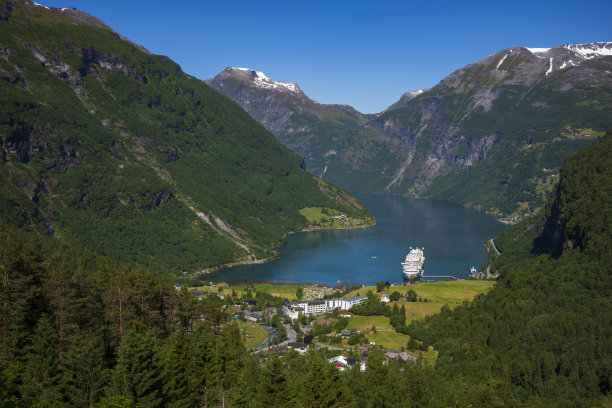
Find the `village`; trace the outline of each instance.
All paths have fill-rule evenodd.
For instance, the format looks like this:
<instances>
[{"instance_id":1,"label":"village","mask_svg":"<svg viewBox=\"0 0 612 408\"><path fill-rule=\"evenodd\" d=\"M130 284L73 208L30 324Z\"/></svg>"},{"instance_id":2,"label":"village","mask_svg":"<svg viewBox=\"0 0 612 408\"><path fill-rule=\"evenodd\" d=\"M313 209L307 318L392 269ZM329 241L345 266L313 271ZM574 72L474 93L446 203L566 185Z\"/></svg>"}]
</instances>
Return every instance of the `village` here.
<instances>
[{"instance_id":1,"label":"village","mask_svg":"<svg viewBox=\"0 0 612 408\"><path fill-rule=\"evenodd\" d=\"M334 287L315 284L309 285L238 284L210 283L205 286L189 289L198 300L208 299L223 304L223 309L240 328L245 346L250 352L263 356L276 355L283 358L288 353L306 354L310 348L324 349L329 361L341 370L357 367L361 370L365 370L369 354L374 350L382 351L387 360L395 360L403 364L410 362L433 363L438 355L435 350L422 347L420 343L406 334L399 332L404 322L438 312L445 305L459 304L468 297L487 290L491 285L487 280L398 285L380 281L376 286ZM380 310L379 314L363 315L363 305ZM402 325L396 325L398 313L402 316ZM176 285L178 291L181 285Z\"/></svg>"}]
</instances>

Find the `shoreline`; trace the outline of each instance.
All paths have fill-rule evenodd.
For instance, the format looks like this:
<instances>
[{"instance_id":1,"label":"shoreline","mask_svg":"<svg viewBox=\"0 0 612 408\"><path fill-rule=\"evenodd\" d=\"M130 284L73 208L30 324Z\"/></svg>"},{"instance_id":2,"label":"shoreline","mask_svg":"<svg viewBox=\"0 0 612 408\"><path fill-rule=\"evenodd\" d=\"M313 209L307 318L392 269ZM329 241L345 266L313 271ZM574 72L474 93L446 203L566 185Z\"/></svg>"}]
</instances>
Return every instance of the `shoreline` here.
<instances>
[{"instance_id":1,"label":"shoreline","mask_svg":"<svg viewBox=\"0 0 612 408\"><path fill-rule=\"evenodd\" d=\"M205 276L218 271L222 269L235 267L236 266L256 264L261 264L279 259L280 259L280 253L271 257L266 258L247 261L238 261L226 264L221 265L216 267L208 268L198 271L194 272L191 278L195 279L199 279Z\"/></svg>"},{"instance_id":2,"label":"shoreline","mask_svg":"<svg viewBox=\"0 0 612 408\"><path fill-rule=\"evenodd\" d=\"M268 258L245 261L237 261L215 267L209 268L194 272L190 277L194 279L203 279L205 276L223 269L230 268L237 266L260 264L277 260L281 258L281 255L278 251L276 254ZM360 229L370 228L376 226L376 219L373 224L360 226L339 228L341 227L331 228L323 228L311 229L305 228L299 231L291 231L285 234L284 239L287 235L304 232L313 232L325 230L337 230ZM277 248L283 245L279 245Z\"/></svg>"},{"instance_id":3,"label":"shoreline","mask_svg":"<svg viewBox=\"0 0 612 408\"><path fill-rule=\"evenodd\" d=\"M291 234L303 232L312 232L328 230L341 230L360 229L364 229L373 227L377 225L376 220L374 220L374 223L370 225L355 226L347 227L325 227L323 228L321 227L305 228L299 231L296 231L290 232L287 234Z\"/></svg>"}]
</instances>

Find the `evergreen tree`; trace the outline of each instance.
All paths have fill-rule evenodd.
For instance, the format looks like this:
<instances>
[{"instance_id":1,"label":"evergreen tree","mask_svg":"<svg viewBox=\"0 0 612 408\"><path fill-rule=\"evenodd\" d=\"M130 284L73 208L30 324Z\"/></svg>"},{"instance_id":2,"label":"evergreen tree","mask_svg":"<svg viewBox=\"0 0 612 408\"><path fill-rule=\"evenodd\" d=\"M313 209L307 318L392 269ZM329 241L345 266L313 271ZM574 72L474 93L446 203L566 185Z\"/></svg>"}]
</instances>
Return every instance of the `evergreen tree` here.
<instances>
[{"instance_id":1,"label":"evergreen tree","mask_svg":"<svg viewBox=\"0 0 612 408\"><path fill-rule=\"evenodd\" d=\"M16 382L18 377L17 368L8 364L4 361L0 360L0 408L12 408L17 406L18 394L17 386Z\"/></svg>"},{"instance_id":2,"label":"evergreen tree","mask_svg":"<svg viewBox=\"0 0 612 408\"><path fill-rule=\"evenodd\" d=\"M42 278L44 271L42 263L43 255L42 244L38 236L28 237L10 230L4 224L0 226L0 271L1 275L0 294L0 357L12 361L28 350L27 346L29 334L33 332L41 313L48 312L45 297L41 296Z\"/></svg>"},{"instance_id":3,"label":"evergreen tree","mask_svg":"<svg viewBox=\"0 0 612 408\"><path fill-rule=\"evenodd\" d=\"M246 351L242 343L239 329L236 324L229 324L223 328L217 340L216 349L216 354L219 356L221 368L221 383L222 393L221 397L223 407L226 403L226 392L234 386L238 378L241 365L241 357Z\"/></svg>"},{"instance_id":4,"label":"evergreen tree","mask_svg":"<svg viewBox=\"0 0 612 408\"><path fill-rule=\"evenodd\" d=\"M120 395L132 400L140 406L150 408L162 406L161 379L160 367L156 353L154 339L150 332L145 329L129 331L124 338L124 343L119 349L117 364L112 373L112 384L110 389L109 396Z\"/></svg>"},{"instance_id":5,"label":"evergreen tree","mask_svg":"<svg viewBox=\"0 0 612 408\"><path fill-rule=\"evenodd\" d=\"M100 403L96 405L96 408L136 408L136 406L132 400L126 397L118 395L114 395L116 396L112 396L104 397L100 402Z\"/></svg>"},{"instance_id":6,"label":"evergreen tree","mask_svg":"<svg viewBox=\"0 0 612 408\"><path fill-rule=\"evenodd\" d=\"M307 369L301 379L300 406L307 408L337 407L348 406L348 402L347 391L344 387L340 377L339 371L331 364L326 361L323 353L313 351L309 353Z\"/></svg>"},{"instance_id":7,"label":"evergreen tree","mask_svg":"<svg viewBox=\"0 0 612 408\"><path fill-rule=\"evenodd\" d=\"M289 402L289 398L287 390L288 386L288 380L286 370L281 360L275 355L271 355L262 367L258 393L258 407L281 407L290 406Z\"/></svg>"},{"instance_id":8,"label":"evergreen tree","mask_svg":"<svg viewBox=\"0 0 612 408\"><path fill-rule=\"evenodd\" d=\"M61 361L62 365L63 381L63 390L65 395L73 407L92 407L102 396L107 378L107 374L103 359L104 351L100 336L86 336L80 335L75 335L70 338L70 347L64 355Z\"/></svg>"},{"instance_id":9,"label":"evergreen tree","mask_svg":"<svg viewBox=\"0 0 612 408\"><path fill-rule=\"evenodd\" d=\"M33 335L32 342L29 348L22 377L21 392L23 400L29 405L35 405L41 407L56 407L62 405L62 398L59 387L60 379L58 351L58 340L56 330L50 318L46 315L42 315L37 324Z\"/></svg>"},{"instance_id":10,"label":"evergreen tree","mask_svg":"<svg viewBox=\"0 0 612 408\"><path fill-rule=\"evenodd\" d=\"M236 382L229 395L229 406L233 408L253 408L258 406L257 399L258 386L260 377L260 369L256 356L250 355L245 358L244 364L240 371Z\"/></svg>"},{"instance_id":11,"label":"evergreen tree","mask_svg":"<svg viewBox=\"0 0 612 408\"><path fill-rule=\"evenodd\" d=\"M221 362L216 350L216 341L206 326L199 324L190 336L190 342L191 356L188 369L189 373L188 395L192 406L214 406L221 401L222 381L222 371Z\"/></svg>"},{"instance_id":12,"label":"evergreen tree","mask_svg":"<svg viewBox=\"0 0 612 408\"><path fill-rule=\"evenodd\" d=\"M186 369L189 363L190 354L189 353L189 346L187 336L183 330L180 330L172 336L165 348L163 370L163 389L165 398L169 407L176 408L188 407L192 405L187 395L188 383Z\"/></svg>"}]
</instances>

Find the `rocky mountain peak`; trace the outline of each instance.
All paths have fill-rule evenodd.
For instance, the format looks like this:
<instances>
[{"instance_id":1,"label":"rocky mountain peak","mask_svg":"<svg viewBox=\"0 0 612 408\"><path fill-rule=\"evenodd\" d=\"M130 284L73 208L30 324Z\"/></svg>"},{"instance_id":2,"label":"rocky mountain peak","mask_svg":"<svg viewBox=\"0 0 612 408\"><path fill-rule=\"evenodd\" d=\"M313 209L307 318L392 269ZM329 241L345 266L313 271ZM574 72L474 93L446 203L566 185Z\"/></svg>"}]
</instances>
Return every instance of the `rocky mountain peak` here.
<instances>
[{"instance_id":1,"label":"rocky mountain peak","mask_svg":"<svg viewBox=\"0 0 612 408\"><path fill-rule=\"evenodd\" d=\"M214 78L213 81L220 81L231 78L244 82L249 85L262 89L273 90L284 92L291 92L297 94L302 94L302 91L296 83L288 82L275 81L271 79L262 72L253 70L249 68L233 67L228 67Z\"/></svg>"},{"instance_id":2,"label":"rocky mountain peak","mask_svg":"<svg viewBox=\"0 0 612 408\"><path fill-rule=\"evenodd\" d=\"M419 90L405 92L400 98L400 99L389 107L384 112L400 107L406 104L413 99L427 91L427 89L417 89Z\"/></svg>"}]
</instances>

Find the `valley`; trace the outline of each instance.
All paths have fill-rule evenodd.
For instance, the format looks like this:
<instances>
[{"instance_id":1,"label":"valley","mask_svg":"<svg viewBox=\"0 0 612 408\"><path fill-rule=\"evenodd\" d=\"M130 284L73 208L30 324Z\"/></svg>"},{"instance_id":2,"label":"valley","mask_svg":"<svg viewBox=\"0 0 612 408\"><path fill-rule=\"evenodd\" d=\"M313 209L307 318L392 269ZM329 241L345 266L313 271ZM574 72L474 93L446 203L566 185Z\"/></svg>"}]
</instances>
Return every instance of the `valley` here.
<instances>
[{"instance_id":1,"label":"valley","mask_svg":"<svg viewBox=\"0 0 612 408\"><path fill-rule=\"evenodd\" d=\"M551 181L566 157L591 144L611 126L612 43L569 44L545 49L513 47L498 52L454 72L431 89L408 92L382 113L365 115L346 105L323 105L312 100L294 83L276 82L259 72L244 68L228 68L205 82L236 102L288 147L305 158L306 168L314 174L356 192L386 193L433 198L468 206L495 216L503 221L513 223L541 209L552 187Z\"/></svg>"},{"instance_id":2,"label":"valley","mask_svg":"<svg viewBox=\"0 0 612 408\"><path fill-rule=\"evenodd\" d=\"M40 4L27 0L0 0L0 407L160 408L165 407L265 408L270 407L595 407L612 403L612 42L556 45L567 39L593 41L608 33L594 30L610 13L608 4L554 5L536 3L474 7L464 3L364 5L236 2L187 2L176 8L141 2L81 2L126 33L77 8ZM317 78L323 87L333 85L323 77L338 70L369 98L386 82L369 73L369 69L404 83L415 64L441 64L448 59L454 71L429 88L410 91L379 113L365 114L346 104L321 104L308 97L297 83L274 80L257 69L229 67L207 81L187 72L199 64L257 65ZM422 281L405 278L402 262L413 247L423 248ZM184 71L165 51L193 61ZM459 281L426 282L427 276L459 277ZM553 45L547 48L523 47L527 39ZM149 49L125 37L146 38Z\"/></svg>"}]
</instances>

